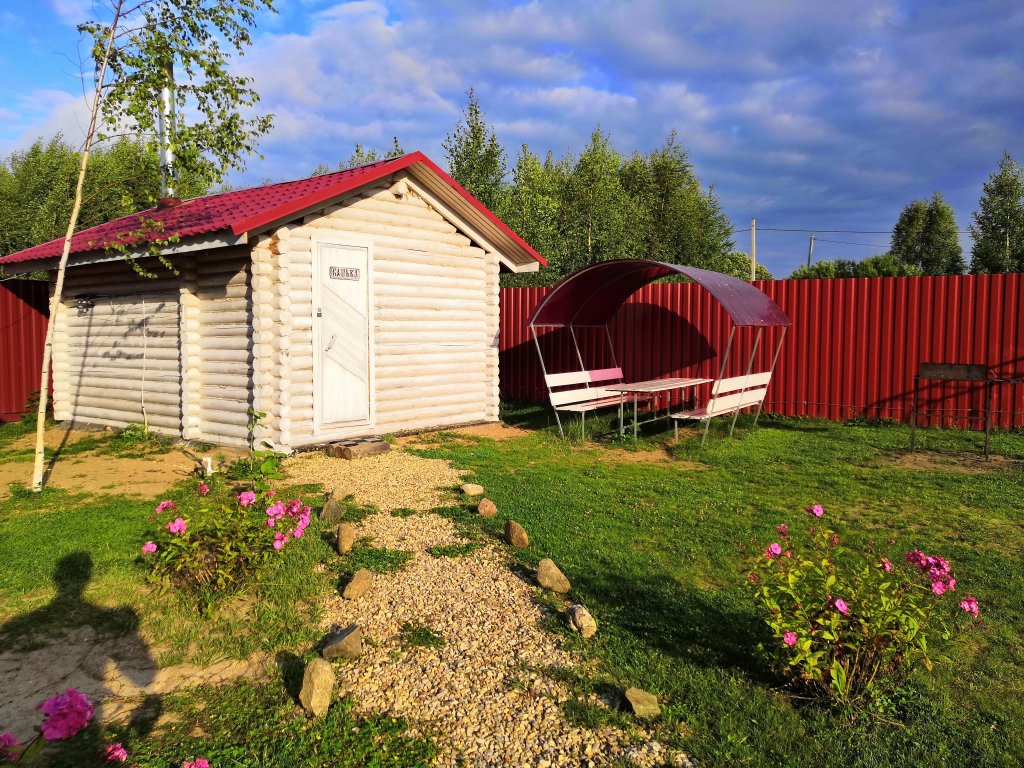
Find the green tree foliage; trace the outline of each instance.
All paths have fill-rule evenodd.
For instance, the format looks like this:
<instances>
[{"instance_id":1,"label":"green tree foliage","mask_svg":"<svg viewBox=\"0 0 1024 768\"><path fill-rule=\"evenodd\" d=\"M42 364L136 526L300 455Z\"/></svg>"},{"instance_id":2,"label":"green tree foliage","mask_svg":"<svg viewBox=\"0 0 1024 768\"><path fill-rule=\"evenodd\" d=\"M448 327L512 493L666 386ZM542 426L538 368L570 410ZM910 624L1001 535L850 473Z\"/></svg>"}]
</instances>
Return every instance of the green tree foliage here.
<instances>
[{"instance_id":1,"label":"green tree foliage","mask_svg":"<svg viewBox=\"0 0 1024 768\"><path fill-rule=\"evenodd\" d=\"M890 252L896 258L906 264L919 266L925 275L962 274L966 266L959 241L959 234L954 212L937 191L930 200L914 200L905 207L893 229Z\"/></svg>"},{"instance_id":2,"label":"green tree foliage","mask_svg":"<svg viewBox=\"0 0 1024 768\"><path fill-rule=\"evenodd\" d=\"M974 243L972 250L971 273L985 273L1024 272L1024 169L1005 152L997 170L984 185L978 209L974 214L970 230Z\"/></svg>"},{"instance_id":3,"label":"green tree foliage","mask_svg":"<svg viewBox=\"0 0 1024 768\"><path fill-rule=\"evenodd\" d=\"M699 266L704 269L708 269L730 275L745 280L749 280L751 272L751 261L749 255L743 252L734 251L722 256L715 256L702 262ZM775 280L772 274L763 264L759 263L756 266L756 280Z\"/></svg>"},{"instance_id":4,"label":"green tree foliage","mask_svg":"<svg viewBox=\"0 0 1024 768\"><path fill-rule=\"evenodd\" d=\"M342 170L368 164L400 157L407 153L401 146L397 137L393 137L392 146L382 153L375 148L364 148L360 143L356 143L353 152L347 160L339 164L338 170Z\"/></svg>"},{"instance_id":5,"label":"green tree foliage","mask_svg":"<svg viewBox=\"0 0 1024 768\"><path fill-rule=\"evenodd\" d=\"M47 141L39 139L29 148L0 159L0 256L63 236L72 208L81 153L58 135ZM140 140L124 138L93 150L87 170L79 221L81 227L87 228L152 207L160 197L161 183L159 160L156 149ZM206 182L185 171L178 180L179 197L191 197L207 194Z\"/></svg>"},{"instance_id":6,"label":"green tree foliage","mask_svg":"<svg viewBox=\"0 0 1024 768\"><path fill-rule=\"evenodd\" d=\"M272 115L250 115L260 98L251 85L251 79L230 74L231 49L241 56L251 43L251 30L260 11L273 9L273 0L141 0L125 10L127 3L119 4L117 23L114 46L108 61L101 110L107 130L121 134L127 124L155 144L160 102L158 97L164 88L173 85L177 113L194 117L188 122L182 120L172 127L170 139L178 168L187 170L208 184L219 183L230 169L242 170L246 157L257 153L256 142L272 128ZM103 59L111 28L109 22L101 20L81 24L78 29L94 39L92 54L97 63Z\"/></svg>"},{"instance_id":7,"label":"green tree foliage","mask_svg":"<svg viewBox=\"0 0 1024 768\"><path fill-rule=\"evenodd\" d=\"M467 104L462 120L446 138L443 146L449 170L454 179L491 210L497 210L505 190L505 178L507 171L506 153L499 142L495 133L487 124L474 90L470 88L467 92Z\"/></svg>"},{"instance_id":8,"label":"green tree foliage","mask_svg":"<svg viewBox=\"0 0 1024 768\"><path fill-rule=\"evenodd\" d=\"M848 278L921 276L925 273L920 266L905 263L888 252L859 261L851 260L828 260L816 262L810 266L802 266L793 272L788 279L813 279Z\"/></svg>"}]
</instances>

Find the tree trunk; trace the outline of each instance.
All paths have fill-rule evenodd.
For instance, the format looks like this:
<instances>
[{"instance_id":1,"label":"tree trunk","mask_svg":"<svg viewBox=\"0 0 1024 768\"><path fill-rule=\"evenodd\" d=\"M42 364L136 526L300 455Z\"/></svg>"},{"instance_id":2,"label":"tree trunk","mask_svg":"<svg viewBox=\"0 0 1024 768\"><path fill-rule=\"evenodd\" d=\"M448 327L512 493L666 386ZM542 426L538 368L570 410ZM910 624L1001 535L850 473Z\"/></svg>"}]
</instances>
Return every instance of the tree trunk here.
<instances>
[{"instance_id":1,"label":"tree trunk","mask_svg":"<svg viewBox=\"0 0 1024 768\"><path fill-rule=\"evenodd\" d=\"M75 196L57 272L54 292L51 299L41 372L32 489L37 492L42 490L45 452L44 439L53 339L57 313L62 297L63 284L73 236L81 208L85 176L103 94L103 87L107 66L114 43L117 28L121 18L123 0L116 0L113 5L113 17L97 76L89 124L85 139L77 182Z\"/></svg>"}]
</instances>

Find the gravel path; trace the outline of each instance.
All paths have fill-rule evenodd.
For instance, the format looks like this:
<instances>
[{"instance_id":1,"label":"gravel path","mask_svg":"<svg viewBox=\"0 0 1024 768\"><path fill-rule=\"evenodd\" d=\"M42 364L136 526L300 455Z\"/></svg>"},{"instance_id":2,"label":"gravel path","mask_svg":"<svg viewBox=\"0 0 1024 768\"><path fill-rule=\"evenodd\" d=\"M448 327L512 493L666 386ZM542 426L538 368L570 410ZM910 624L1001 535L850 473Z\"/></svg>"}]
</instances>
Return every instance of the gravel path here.
<instances>
[{"instance_id":1,"label":"gravel path","mask_svg":"<svg viewBox=\"0 0 1024 768\"><path fill-rule=\"evenodd\" d=\"M436 558L425 551L429 546L461 542L451 520L425 511L405 518L383 513L370 516L357 525L357 537L372 537L373 545L413 551L412 562L395 574L376 574L368 593L351 602L336 595L327 602L324 627L357 623L364 632L364 655L339 670L341 692L354 695L361 709L409 718L415 733L431 734L442 745L438 766L603 766L627 757L640 767L670 764L689 765L682 755L670 754L640 726L628 733L608 727L596 730L575 727L565 719L560 705L572 698L567 688L544 672L550 667L577 668L580 663L561 646L561 638L541 628L545 610L533 600L538 588L513 572L502 547L490 543L466 557ZM384 510L400 508L426 509L445 502L446 492L436 490L458 484L460 474L445 463L394 451L386 455L350 462L303 456L289 461L289 474L308 482L315 476L328 487L352 493L360 503L374 503ZM401 629L406 622L428 627L443 637L444 645L437 648L409 647L402 642ZM595 695L589 703L605 706Z\"/></svg>"}]
</instances>

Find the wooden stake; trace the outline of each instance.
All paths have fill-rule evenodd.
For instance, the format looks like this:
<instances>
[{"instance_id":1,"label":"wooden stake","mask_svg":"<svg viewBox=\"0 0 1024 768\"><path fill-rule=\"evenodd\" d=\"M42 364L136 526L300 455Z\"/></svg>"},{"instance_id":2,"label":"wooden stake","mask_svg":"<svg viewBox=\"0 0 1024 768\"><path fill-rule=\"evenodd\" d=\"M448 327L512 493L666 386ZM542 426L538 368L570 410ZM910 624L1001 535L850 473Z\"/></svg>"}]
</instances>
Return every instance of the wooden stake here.
<instances>
[{"instance_id":1,"label":"wooden stake","mask_svg":"<svg viewBox=\"0 0 1024 768\"><path fill-rule=\"evenodd\" d=\"M751 281L756 280L756 218L752 218L751 223Z\"/></svg>"}]
</instances>

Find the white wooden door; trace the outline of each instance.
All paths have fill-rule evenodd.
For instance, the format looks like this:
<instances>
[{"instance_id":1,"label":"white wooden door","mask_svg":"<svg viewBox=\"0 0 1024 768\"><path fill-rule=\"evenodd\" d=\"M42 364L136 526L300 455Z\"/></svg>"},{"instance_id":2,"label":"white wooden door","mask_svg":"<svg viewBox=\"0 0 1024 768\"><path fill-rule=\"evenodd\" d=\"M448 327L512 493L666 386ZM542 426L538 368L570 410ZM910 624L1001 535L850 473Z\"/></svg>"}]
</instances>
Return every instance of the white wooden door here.
<instances>
[{"instance_id":1,"label":"white wooden door","mask_svg":"<svg viewBox=\"0 0 1024 768\"><path fill-rule=\"evenodd\" d=\"M318 243L317 299L315 313L318 370L315 385L317 409L317 425L320 432L368 424L371 420L370 348L368 249L364 247Z\"/></svg>"}]
</instances>

